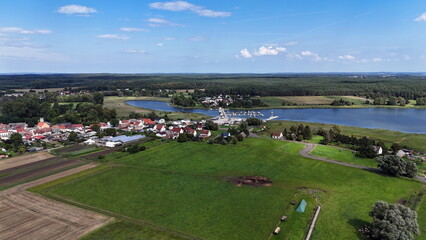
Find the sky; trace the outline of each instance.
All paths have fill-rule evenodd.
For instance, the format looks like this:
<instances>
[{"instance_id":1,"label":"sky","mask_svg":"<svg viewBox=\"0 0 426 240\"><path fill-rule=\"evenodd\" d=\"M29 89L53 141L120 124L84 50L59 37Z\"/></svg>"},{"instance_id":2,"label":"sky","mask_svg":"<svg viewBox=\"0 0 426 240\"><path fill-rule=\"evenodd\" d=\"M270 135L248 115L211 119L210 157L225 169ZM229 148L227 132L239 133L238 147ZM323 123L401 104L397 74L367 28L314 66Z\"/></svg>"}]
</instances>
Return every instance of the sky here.
<instances>
[{"instance_id":1,"label":"sky","mask_svg":"<svg viewBox=\"0 0 426 240\"><path fill-rule=\"evenodd\" d=\"M14 0L0 2L0 73L264 73L307 72L426 72L426 1L422 0L263 0L194 0L183 1L129 0Z\"/></svg>"}]
</instances>

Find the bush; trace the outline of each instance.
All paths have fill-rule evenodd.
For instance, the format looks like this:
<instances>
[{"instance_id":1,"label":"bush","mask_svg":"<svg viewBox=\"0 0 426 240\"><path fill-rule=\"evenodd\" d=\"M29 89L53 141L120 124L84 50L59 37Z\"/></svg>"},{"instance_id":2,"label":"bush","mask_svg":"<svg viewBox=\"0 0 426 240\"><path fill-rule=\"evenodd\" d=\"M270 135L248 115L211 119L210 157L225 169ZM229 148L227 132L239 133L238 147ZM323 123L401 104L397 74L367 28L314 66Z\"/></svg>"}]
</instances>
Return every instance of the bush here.
<instances>
[{"instance_id":1,"label":"bush","mask_svg":"<svg viewBox=\"0 0 426 240\"><path fill-rule=\"evenodd\" d=\"M403 174L404 173L406 173L407 177L413 178L416 176L417 172L417 166L415 162L411 161L406 161L395 155L385 155L387 156L382 156L375 159L379 163L378 167L379 167L385 172L393 176L399 176Z\"/></svg>"},{"instance_id":2,"label":"bush","mask_svg":"<svg viewBox=\"0 0 426 240\"><path fill-rule=\"evenodd\" d=\"M231 143L232 141L232 144L236 145L238 142L237 138L233 137L235 138L232 138Z\"/></svg>"},{"instance_id":3,"label":"bush","mask_svg":"<svg viewBox=\"0 0 426 240\"><path fill-rule=\"evenodd\" d=\"M187 138L186 134L180 134L178 138L177 137L177 142L184 142L188 141L188 136Z\"/></svg>"},{"instance_id":4,"label":"bush","mask_svg":"<svg viewBox=\"0 0 426 240\"><path fill-rule=\"evenodd\" d=\"M227 145L228 143L228 141L224 139L221 141L222 146L223 145Z\"/></svg>"},{"instance_id":5,"label":"bush","mask_svg":"<svg viewBox=\"0 0 426 240\"><path fill-rule=\"evenodd\" d=\"M373 218L371 235L375 239L391 240L395 239L402 240L414 240L414 234L420 234L419 227L417 220L417 213L409 208L399 204L389 204L383 201L379 201L374 204L372 211L368 214Z\"/></svg>"},{"instance_id":6,"label":"bush","mask_svg":"<svg viewBox=\"0 0 426 240\"><path fill-rule=\"evenodd\" d=\"M240 134L239 133L236 137L238 141L243 141L244 139L244 137Z\"/></svg>"},{"instance_id":7,"label":"bush","mask_svg":"<svg viewBox=\"0 0 426 240\"><path fill-rule=\"evenodd\" d=\"M405 171L406 163L404 160L397 156L393 155L389 155L385 156L382 156L375 158L378 163L378 167L388 174L394 176L399 176Z\"/></svg>"},{"instance_id":8,"label":"bush","mask_svg":"<svg viewBox=\"0 0 426 240\"><path fill-rule=\"evenodd\" d=\"M412 178L414 178L416 175L418 170L417 167L416 163L412 161L407 161L405 169L405 171L407 175L407 177Z\"/></svg>"}]
</instances>

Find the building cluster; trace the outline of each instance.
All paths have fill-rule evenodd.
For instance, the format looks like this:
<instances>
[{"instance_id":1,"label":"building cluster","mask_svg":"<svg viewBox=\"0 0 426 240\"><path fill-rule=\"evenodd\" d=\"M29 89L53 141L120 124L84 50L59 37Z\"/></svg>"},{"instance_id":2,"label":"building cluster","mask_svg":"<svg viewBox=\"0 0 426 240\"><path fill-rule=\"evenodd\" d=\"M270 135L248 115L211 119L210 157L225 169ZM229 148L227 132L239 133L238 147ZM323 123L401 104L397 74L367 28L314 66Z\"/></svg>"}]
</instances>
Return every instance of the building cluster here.
<instances>
[{"instance_id":1,"label":"building cluster","mask_svg":"<svg viewBox=\"0 0 426 240\"><path fill-rule=\"evenodd\" d=\"M100 123L87 126L80 124L63 123L59 124L51 124L45 121L42 117L35 127L30 127L25 123L18 123L0 124L0 140L8 140L14 132L21 134L24 142L30 144L38 140L45 142L57 142L69 140L68 139L71 132L77 133L77 138L84 140L84 143L91 145L100 145L110 147L114 147L137 139L127 138L124 136L119 136L115 139L111 137L97 138L98 132L93 130L97 124L100 130L115 129L124 132L140 132L153 133L158 137L170 139L174 139L178 138L180 134L187 134L195 137L206 138L211 136L211 131L204 129L205 121L198 122L189 120L171 121L165 121L164 119L152 120L147 118L139 119L120 120L116 126L109 123Z\"/></svg>"},{"instance_id":2,"label":"building cluster","mask_svg":"<svg viewBox=\"0 0 426 240\"><path fill-rule=\"evenodd\" d=\"M234 99L229 95L225 95L219 94L221 95L209 97L205 97L201 99L200 100L203 105L210 107L227 106L233 103L234 101ZM243 97L237 96L238 100L239 99Z\"/></svg>"},{"instance_id":3,"label":"building cluster","mask_svg":"<svg viewBox=\"0 0 426 240\"><path fill-rule=\"evenodd\" d=\"M30 127L25 123L14 123L4 124L0 123L0 140L8 140L13 133L18 133L22 135L23 141L27 143L31 143L36 140L51 141L51 142L67 140L71 132L75 132L79 134L83 134L87 133L87 128L81 124L62 123L62 124L51 125L50 123L46 122L41 118L38 124L34 127Z\"/></svg>"}]
</instances>

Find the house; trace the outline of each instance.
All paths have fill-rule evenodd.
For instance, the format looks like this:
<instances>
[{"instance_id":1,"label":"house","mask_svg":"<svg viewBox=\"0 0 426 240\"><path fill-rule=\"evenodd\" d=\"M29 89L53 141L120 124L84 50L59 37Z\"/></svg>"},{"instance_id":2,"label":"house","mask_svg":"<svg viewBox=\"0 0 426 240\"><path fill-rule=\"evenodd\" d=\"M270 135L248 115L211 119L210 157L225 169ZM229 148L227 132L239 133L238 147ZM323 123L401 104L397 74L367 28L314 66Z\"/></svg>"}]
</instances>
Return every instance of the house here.
<instances>
[{"instance_id":1,"label":"house","mask_svg":"<svg viewBox=\"0 0 426 240\"><path fill-rule=\"evenodd\" d=\"M398 157L402 157L401 158L406 156L406 154L403 150L399 150L396 154Z\"/></svg>"},{"instance_id":2,"label":"house","mask_svg":"<svg viewBox=\"0 0 426 240\"><path fill-rule=\"evenodd\" d=\"M382 147L378 146L373 146L374 150L375 151L377 155L382 155L383 154L383 150Z\"/></svg>"},{"instance_id":3,"label":"house","mask_svg":"<svg viewBox=\"0 0 426 240\"><path fill-rule=\"evenodd\" d=\"M186 134L191 135L195 137L197 136L197 132L193 129L189 127L186 127L183 129Z\"/></svg>"},{"instance_id":4,"label":"house","mask_svg":"<svg viewBox=\"0 0 426 240\"><path fill-rule=\"evenodd\" d=\"M142 119L142 120L145 126L146 125L155 125L156 124L155 121L152 120L148 118L146 118Z\"/></svg>"},{"instance_id":5,"label":"house","mask_svg":"<svg viewBox=\"0 0 426 240\"><path fill-rule=\"evenodd\" d=\"M46 122L45 122L43 118L40 118L40 120L36 127L39 129L51 128L50 127L50 123Z\"/></svg>"},{"instance_id":6,"label":"house","mask_svg":"<svg viewBox=\"0 0 426 240\"><path fill-rule=\"evenodd\" d=\"M183 133L185 131L181 128L176 128L176 127L172 129L171 132L175 134L179 134L178 135Z\"/></svg>"},{"instance_id":7,"label":"house","mask_svg":"<svg viewBox=\"0 0 426 240\"><path fill-rule=\"evenodd\" d=\"M271 135L272 138L275 139L283 139L283 134L280 132L273 132Z\"/></svg>"},{"instance_id":8,"label":"house","mask_svg":"<svg viewBox=\"0 0 426 240\"><path fill-rule=\"evenodd\" d=\"M8 139L10 136L10 134L8 130L0 130L0 137L3 139Z\"/></svg>"},{"instance_id":9,"label":"house","mask_svg":"<svg viewBox=\"0 0 426 240\"><path fill-rule=\"evenodd\" d=\"M206 138L211 136L211 131L209 130L203 130L199 131L199 134L198 134L200 138Z\"/></svg>"},{"instance_id":10,"label":"house","mask_svg":"<svg viewBox=\"0 0 426 240\"><path fill-rule=\"evenodd\" d=\"M87 139L89 140L84 141L84 144L88 145L92 145L96 144L96 141L92 139Z\"/></svg>"},{"instance_id":11,"label":"house","mask_svg":"<svg viewBox=\"0 0 426 240\"><path fill-rule=\"evenodd\" d=\"M165 125L159 124L157 125L155 125L154 131L159 132L164 132L166 129Z\"/></svg>"}]
</instances>

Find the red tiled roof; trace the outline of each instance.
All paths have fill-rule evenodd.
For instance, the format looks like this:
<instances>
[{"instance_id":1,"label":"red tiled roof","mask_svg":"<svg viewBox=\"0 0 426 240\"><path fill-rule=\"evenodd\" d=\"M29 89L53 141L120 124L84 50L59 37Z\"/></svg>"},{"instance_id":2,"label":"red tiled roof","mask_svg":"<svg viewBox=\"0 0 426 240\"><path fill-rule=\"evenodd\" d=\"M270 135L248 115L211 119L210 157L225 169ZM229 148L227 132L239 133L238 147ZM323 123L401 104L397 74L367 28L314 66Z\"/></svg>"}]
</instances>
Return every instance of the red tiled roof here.
<instances>
[{"instance_id":1,"label":"red tiled roof","mask_svg":"<svg viewBox=\"0 0 426 240\"><path fill-rule=\"evenodd\" d=\"M174 128L173 127L172 132L179 133L180 133L182 129L180 128Z\"/></svg>"}]
</instances>

